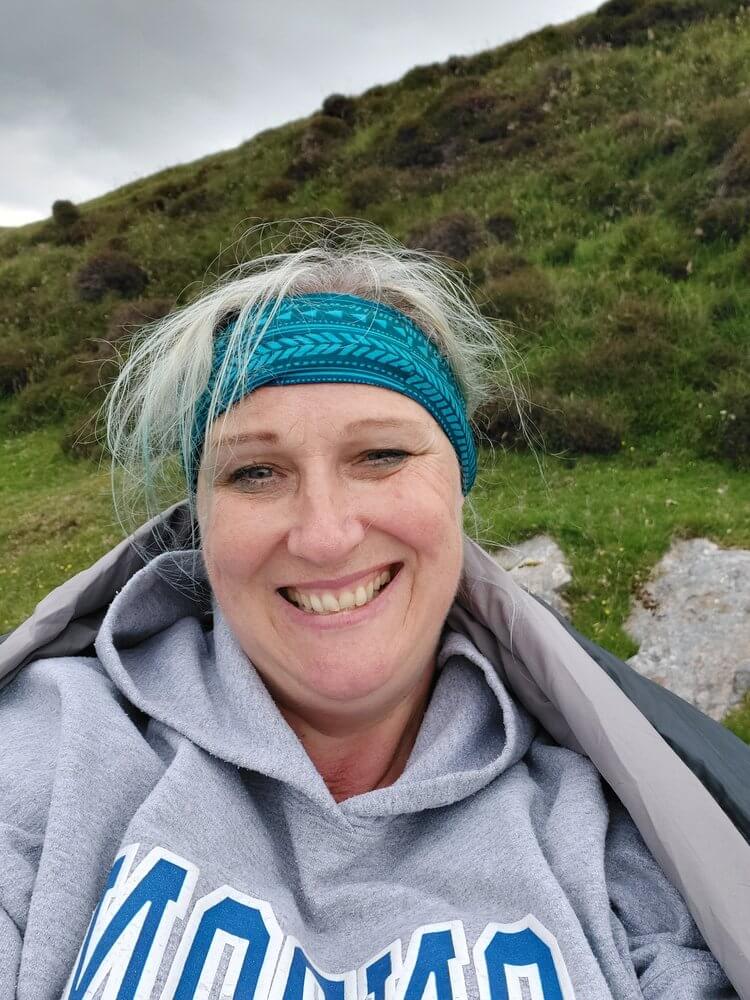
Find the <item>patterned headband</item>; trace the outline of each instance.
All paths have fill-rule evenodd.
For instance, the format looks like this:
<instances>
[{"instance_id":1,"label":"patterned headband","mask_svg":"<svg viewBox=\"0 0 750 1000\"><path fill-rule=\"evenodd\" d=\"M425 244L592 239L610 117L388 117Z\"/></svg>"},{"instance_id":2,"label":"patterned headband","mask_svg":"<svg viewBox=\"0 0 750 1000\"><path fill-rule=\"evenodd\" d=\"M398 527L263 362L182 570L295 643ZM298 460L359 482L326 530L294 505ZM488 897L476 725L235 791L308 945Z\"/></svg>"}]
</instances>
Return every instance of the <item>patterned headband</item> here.
<instances>
[{"instance_id":1,"label":"patterned headband","mask_svg":"<svg viewBox=\"0 0 750 1000\"><path fill-rule=\"evenodd\" d=\"M222 390L213 415L217 417L260 386L281 386L308 383L347 383L370 384L400 392L422 405L437 421L454 447L461 467L463 495L468 494L476 478L477 461L476 450L466 411L466 404L450 366L421 329L409 317L393 307L348 294L312 293L284 298L252 354L245 370L238 370L239 361L222 377ZM211 377L195 408L188 481L195 492L210 403L235 325L231 323L215 338ZM259 313L259 330L275 302L271 302Z\"/></svg>"}]
</instances>

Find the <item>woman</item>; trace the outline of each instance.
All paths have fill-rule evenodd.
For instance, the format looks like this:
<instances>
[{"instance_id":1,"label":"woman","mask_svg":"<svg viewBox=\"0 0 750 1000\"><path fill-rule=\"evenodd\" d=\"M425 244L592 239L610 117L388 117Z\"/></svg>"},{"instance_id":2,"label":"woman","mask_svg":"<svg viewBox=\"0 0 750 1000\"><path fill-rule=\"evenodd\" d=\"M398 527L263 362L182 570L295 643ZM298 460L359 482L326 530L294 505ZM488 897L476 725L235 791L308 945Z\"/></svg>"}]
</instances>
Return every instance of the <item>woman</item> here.
<instances>
[{"instance_id":1,"label":"woman","mask_svg":"<svg viewBox=\"0 0 750 1000\"><path fill-rule=\"evenodd\" d=\"M186 503L156 518L95 567L66 585L2 646L8 664L28 662L0 695L0 996L32 998L250 997L402 998L716 998L750 994L750 956L734 887L748 869L748 848L731 822L641 714L556 621L462 534L462 509L477 472L469 417L488 389L496 334L447 270L377 234L355 229L353 236L261 259L140 337L109 398L107 432L115 460L158 511L179 461ZM641 837L648 836L672 882Z\"/></svg>"}]
</instances>

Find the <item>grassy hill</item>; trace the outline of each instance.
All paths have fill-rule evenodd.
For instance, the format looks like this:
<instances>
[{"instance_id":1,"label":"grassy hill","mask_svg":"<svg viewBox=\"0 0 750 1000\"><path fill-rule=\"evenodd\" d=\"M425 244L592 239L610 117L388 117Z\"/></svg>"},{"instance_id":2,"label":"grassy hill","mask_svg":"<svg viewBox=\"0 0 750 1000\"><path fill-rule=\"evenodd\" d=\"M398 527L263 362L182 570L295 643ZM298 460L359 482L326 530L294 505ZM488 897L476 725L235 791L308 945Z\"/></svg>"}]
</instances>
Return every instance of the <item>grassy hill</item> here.
<instances>
[{"instance_id":1,"label":"grassy hill","mask_svg":"<svg viewBox=\"0 0 750 1000\"><path fill-rule=\"evenodd\" d=\"M477 55L414 68L400 80L353 97L331 95L316 114L257 135L236 149L161 172L78 207L60 201L49 221L0 232L0 446L3 450L0 632L17 623L45 593L118 539L88 422L100 403L122 338L138 324L195 295L211 279L264 247L240 238L250 222L324 215L369 217L411 245L441 250L464 268L484 309L509 321L529 369L534 417L552 454L542 479L533 458L519 447L512 414L487 414L495 453L485 452L474 508L482 538L495 544L549 529L560 539L573 563L575 581L570 594L575 625L624 656L635 650L620 628L633 592L675 535L704 534L723 544L750 545L750 93L750 11L733 0L611 0L595 13ZM731 724L750 741L750 702Z\"/></svg>"}]
</instances>

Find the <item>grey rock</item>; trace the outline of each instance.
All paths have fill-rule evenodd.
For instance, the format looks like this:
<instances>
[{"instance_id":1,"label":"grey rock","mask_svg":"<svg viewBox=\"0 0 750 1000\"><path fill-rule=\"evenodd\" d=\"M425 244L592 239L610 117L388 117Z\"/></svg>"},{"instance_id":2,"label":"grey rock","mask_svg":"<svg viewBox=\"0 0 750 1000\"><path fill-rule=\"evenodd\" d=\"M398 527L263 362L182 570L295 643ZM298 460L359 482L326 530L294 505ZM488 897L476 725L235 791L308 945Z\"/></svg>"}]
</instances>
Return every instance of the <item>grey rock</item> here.
<instances>
[{"instance_id":1,"label":"grey rock","mask_svg":"<svg viewBox=\"0 0 750 1000\"><path fill-rule=\"evenodd\" d=\"M750 692L750 666L746 667L742 667L735 672L733 686L734 693L741 699L746 693Z\"/></svg>"},{"instance_id":2,"label":"grey rock","mask_svg":"<svg viewBox=\"0 0 750 1000\"><path fill-rule=\"evenodd\" d=\"M668 688L718 721L750 690L750 551L739 549L723 549L706 539L677 540L656 566L648 583L642 590L624 627L626 632L640 644L639 652L628 661L638 671Z\"/></svg>"},{"instance_id":3,"label":"grey rock","mask_svg":"<svg viewBox=\"0 0 750 1000\"><path fill-rule=\"evenodd\" d=\"M495 561L503 568L509 571L516 581L528 590L536 594L565 616L569 613L568 606L560 592L572 579L569 566L562 551L553 538L547 535L540 535L516 545L505 547L492 554Z\"/></svg>"}]
</instances>

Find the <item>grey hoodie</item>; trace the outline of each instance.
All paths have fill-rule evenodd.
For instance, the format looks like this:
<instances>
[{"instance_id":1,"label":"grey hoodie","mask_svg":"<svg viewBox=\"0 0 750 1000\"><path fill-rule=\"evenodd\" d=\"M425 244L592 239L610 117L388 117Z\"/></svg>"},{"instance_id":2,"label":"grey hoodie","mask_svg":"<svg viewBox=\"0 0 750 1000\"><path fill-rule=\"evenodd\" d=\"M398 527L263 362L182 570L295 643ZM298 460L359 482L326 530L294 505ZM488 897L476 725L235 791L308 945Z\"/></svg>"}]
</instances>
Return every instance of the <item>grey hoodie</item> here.
<instances>
[{"instance_id":1,"label":"grey hoodie","mask_svg":"<svg viewBox=\"0 0 750 1000\"><path fill-rule=\"evenodd\" d=\"M461 633L444 629L434 691L406 769L394 785L336 803L214 604L211 608L166 583L163 572L177 565L189 579L201 573L194 553L161 556L137 573L112 602L96 640L97 658L43 659L28 665L0 696L0 1000L248 997L279 1000L422 1000L549 1000L553 998L715 998L736 996L680 898L648 851L631 819L586 757L558 745L507 692L489 661Z\"/></svg>"}]
</instances>

